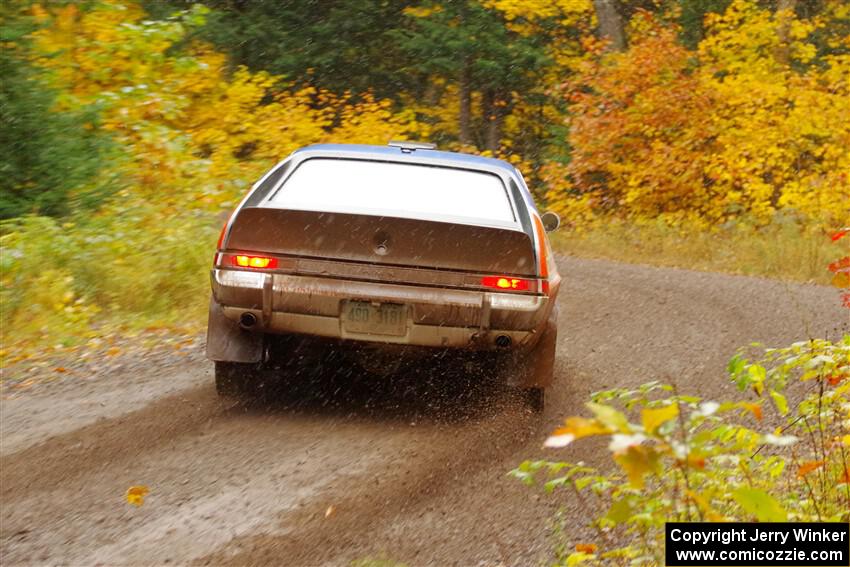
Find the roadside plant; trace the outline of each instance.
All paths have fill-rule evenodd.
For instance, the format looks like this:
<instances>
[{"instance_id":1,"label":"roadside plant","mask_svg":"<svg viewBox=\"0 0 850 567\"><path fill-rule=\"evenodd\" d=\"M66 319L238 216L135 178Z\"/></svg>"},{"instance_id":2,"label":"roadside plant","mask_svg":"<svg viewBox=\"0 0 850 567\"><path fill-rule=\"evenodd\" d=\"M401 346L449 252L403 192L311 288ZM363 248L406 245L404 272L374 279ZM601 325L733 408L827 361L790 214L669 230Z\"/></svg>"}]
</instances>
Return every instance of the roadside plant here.
<instances>
[{"instance_id":1,"label":"roadside plant","mask_svg":"<svg viewBox=\"0 0 850 567\"><path fill-rule=\"evenodd\" d=\"M844 307L850 308L850 237L843 242L848 245L845 248L846 255L833 261L828 265L828 269L832 274L831 284L835 287L841 290L841 299ZM833 233L830 237L833 242L837 243L850 234L850 227L845 227Z\"/></svg>"},{"instance_id":2,"label":"roadside plant","mask_svg":"<svg viewBox=\"0 0 850 567\"><path fill-rule=\"evenodd\" d=\"M615 389L594 393L587 407L592 417L571 416L546 441L544 446L559 449L586 437L603 438L616 467L597 469L582 462L526 461L509 474L530 485L540 480L546 493L567 491L588 517L597 539L590 542L575 542L558 554L559 565L617 563L635 565L662 564L664 523L670 521L850 521L850 334L835 343L825 340L802 341L785 348L769 349L754 345L734 356L729 364L730 378L747 397L732 401L708 400L678 392L674 386L651 382L634 389Z\"/></svg>"},{"instance_id":3,"label":"roadside plant","mask_svg":"<svg viewBox=\"0 0 850 567\"><path fill-rule=\"evenodd\" d=\"M529 485L541 479L546 493L567 489L584 512L597 536L595 542L557 543L555 553L558 565L614 563L634 565L662 564L664 524L669 521L850 521L850 333L835 341L811 338L783 348L768 348L756 342L740 350L727 364L728 376L742 394L742 400L716 401L679 393L674 386L650 382L633 389L618 388L594 393L586 405L593 417L570 416L543 444L559 450L584 437L602 437L617 468L601 471L582 462L527 460L509 474ZM850 255L829 263L833 285L842 291L842 306L850 308ZM835 244L850 233L848 227L829 235ZM557 533L565 540L563 526Z\"/></svg>"}]
</instances>

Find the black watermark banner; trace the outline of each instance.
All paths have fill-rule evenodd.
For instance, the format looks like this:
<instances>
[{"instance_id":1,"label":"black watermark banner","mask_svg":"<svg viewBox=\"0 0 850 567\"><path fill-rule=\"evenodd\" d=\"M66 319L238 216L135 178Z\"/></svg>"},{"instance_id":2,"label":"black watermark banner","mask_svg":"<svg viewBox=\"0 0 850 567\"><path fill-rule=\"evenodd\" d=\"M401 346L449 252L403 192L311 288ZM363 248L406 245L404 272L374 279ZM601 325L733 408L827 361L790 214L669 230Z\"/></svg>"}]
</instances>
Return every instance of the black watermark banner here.
<instances>
[{"instance_id":1,"label":"black watermark banner","mask_svg":"<svg viewBox=\"0 0 850 567\"><path fill-rule=\"evenodd\" d=\"M845 567L850 565L850 523L792 523L788 522L776 523L685 523L677 522L665 524L665 564L671 567L731 566L740 567L759 566Z\"/></svg>"}]
</instances>

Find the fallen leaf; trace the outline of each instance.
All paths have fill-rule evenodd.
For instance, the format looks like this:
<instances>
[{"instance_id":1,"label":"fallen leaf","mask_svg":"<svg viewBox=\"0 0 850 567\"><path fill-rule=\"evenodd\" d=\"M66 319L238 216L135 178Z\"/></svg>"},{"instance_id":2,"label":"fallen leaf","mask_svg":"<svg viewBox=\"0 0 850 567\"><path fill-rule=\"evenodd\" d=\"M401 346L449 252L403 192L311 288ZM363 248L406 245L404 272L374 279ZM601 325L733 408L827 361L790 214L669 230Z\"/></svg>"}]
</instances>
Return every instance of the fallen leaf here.
<instances>
[{"instance_id":1,"label":"fallen leaf","mask_svg":"<svg viewBox=\"0 0 850 567\"><path fill-rule=\"evenodd\" d=\"M149 490L147 486L142 485L138 485L129 487L126 494L126 498L128 503L138 507L144 503L144 497L148 494Z\"/></svg>"},{"instance_id":2,"label":"fallen leaf","mask_svg":"<svg viewBox=\"0 0 850 567\"><path fill-rule=\"evenodd\" d=\"M67 372L67 369L64 367L60 367L62 366L54 368L54 371L59 373L63 373Z\"/></svg>"},{"instance_id":3,"label":"fallen leaf","mask_svg":"<svg viewBox=\"0 0 850 567\"><path fill-rule=\"evenodd\" d=\"M596 552L598 548L596 544L590 543L580 543L575 545L575 551L585 553L592 554Z\"/></svg>"},{"instance_id":4,"label":"fallen leaf","mask_svg":"<svg viewBox=\"0 0 850 567\"><path fill-rule=\"evenodd\" d=\"M335 507L332 505L328 507L325 512L325 518L328 518L335 513Z\"/></svg>"}]
</instances>

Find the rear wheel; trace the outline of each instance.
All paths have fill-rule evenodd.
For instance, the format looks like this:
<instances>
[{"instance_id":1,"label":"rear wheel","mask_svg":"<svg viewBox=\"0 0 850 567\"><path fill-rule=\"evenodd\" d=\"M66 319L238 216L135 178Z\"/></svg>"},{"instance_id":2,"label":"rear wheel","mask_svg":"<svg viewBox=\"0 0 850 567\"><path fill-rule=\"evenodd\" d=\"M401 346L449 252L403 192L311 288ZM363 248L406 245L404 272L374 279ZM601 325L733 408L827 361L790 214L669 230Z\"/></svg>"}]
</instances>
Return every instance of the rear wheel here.
<instances>
[{"instance_id":1,"label":"rear wheel","mask_svg":"<svg viewBox=\"0 0 850 567\"><path fill-rule=\"evenodd\" d=\"M256 377L257 368L257 364L253 363L244 363L217 361L215 363L215 380L216 390L219 396L235 396L245 393L253 383Z\"/></svg>"},{"instance_id":2,"label":"rear wheel","mask_svg":"<svg viewBox=\"0 0 850 567\"><path fill-rule=\"evenodd\" d=\"M521 396L526 405L535 413L542 413L545 403L545 390L552 384L557 341L557 310L553 310L538 342L530 352L524 353L509 353L508 363L502 368L508 373L506 377L509 384L513 384L518 387Z\"/></svg>"}]
</instances>

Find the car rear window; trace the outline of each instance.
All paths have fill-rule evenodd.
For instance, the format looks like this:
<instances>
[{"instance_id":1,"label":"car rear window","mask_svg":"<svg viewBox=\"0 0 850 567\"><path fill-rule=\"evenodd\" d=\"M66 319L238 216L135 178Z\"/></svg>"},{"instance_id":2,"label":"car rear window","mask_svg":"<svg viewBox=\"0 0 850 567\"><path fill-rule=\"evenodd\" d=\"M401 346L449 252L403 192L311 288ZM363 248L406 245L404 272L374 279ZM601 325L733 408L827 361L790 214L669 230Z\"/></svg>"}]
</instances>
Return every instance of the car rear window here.
<instances>
[{"instance_id":1,"label":"car rear window","mask_svg":"<svg viewBox=\"0 0 850 567\"><path fill-rule=\"evenodd\" d=\"M463 219L513 224L515 218L504 184L498 176L488 173L460 169L413 164L342 159L312 158L300 164L270 201L278 206L293 209L432 219Z\"/></svg>"}]
</instances>

